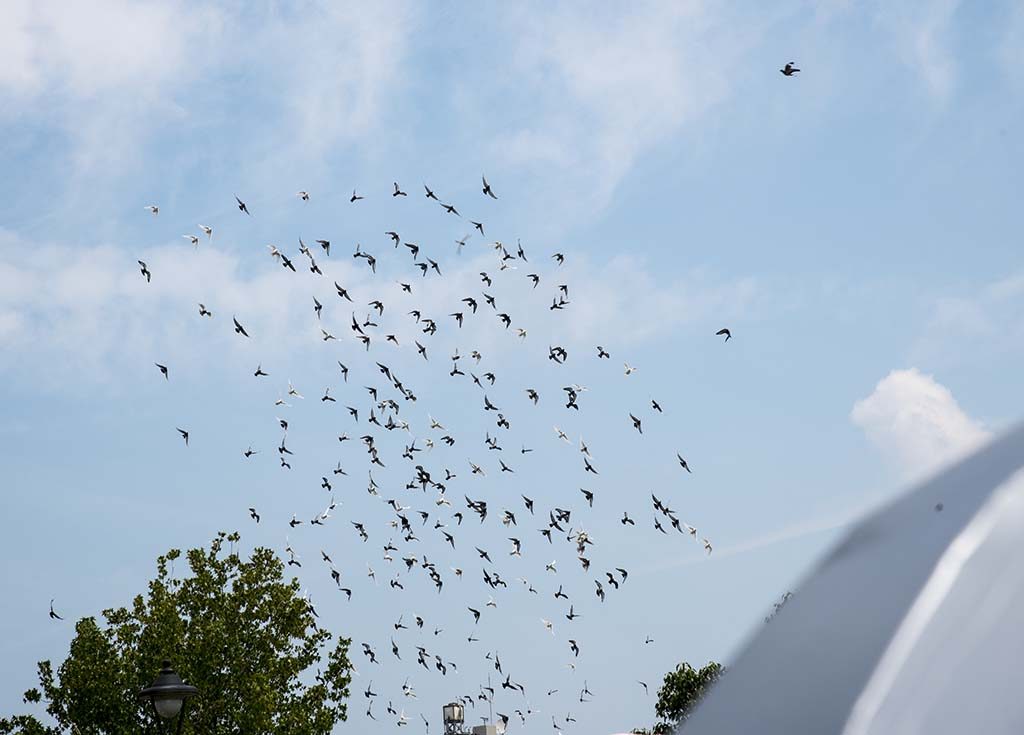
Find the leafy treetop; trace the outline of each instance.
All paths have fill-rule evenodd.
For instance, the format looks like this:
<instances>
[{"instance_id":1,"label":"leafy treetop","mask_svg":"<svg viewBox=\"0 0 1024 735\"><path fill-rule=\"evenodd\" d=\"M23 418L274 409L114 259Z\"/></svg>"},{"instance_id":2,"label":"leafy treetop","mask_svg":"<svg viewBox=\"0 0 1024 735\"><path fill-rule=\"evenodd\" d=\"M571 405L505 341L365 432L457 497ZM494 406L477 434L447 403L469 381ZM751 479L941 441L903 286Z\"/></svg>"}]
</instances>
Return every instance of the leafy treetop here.
<instances>
[{"instance_id":1,"label":"leafy treetop","mask_svg":"<svg viewBox=\"0 0 1024 735\"><path fill-rule=\"evenodd\" d=\"M269 549L257 547L245 561L234 550L240 535L220 532L207 549L191 549L185 555L192 575L184 579L175 578L172 567L182 552L173 549L157 559L157 573L145 595L136 596L129 607L103 610L103 623L89 616L78 621L67 658L55 671L50 661L38 662L39 686L24 693L25 703L43 703L56 725L45 725L30 714L0 720L0 734L55 735L69 731L78 735L136 733L148 730L153 714L135 698L138 691L153 681L161 660L167 657L184 680L199 688L199 695L189 702L184 732L209 734L286 732L298 735L328 735L337 722L345 720L352 668L348 658L349 639L341 638L330 648L331 633L318 626L310 603L299 595L299 580L284 581L284 563Z\"/></svg>"}]
</instances>

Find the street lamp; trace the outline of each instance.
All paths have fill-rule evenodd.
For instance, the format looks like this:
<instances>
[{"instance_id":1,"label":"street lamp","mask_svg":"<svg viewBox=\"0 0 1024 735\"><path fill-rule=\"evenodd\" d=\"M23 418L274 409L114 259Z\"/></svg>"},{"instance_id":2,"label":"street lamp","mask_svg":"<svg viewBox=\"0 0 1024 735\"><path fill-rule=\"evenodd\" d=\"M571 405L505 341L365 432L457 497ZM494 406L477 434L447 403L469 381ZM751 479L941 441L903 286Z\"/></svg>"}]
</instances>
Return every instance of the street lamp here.
<instances>
[{"instance_id":1,"label":"street lamp","mask_svg":"<svg viewBox=\"0 0 1024 735\"><path fill-rule=\"evenodd\" d=\"M139 692L138 698L143 701L149 701L154 710L159 728L163 730L162 720L170 721L178 716L176 732L180 735L185 717L183 710L186 700L198 693L196 687L185 684L180 677L170 666L170 661L165 659L162 663L162 668L157 677L152 684Z\"/></svg>"},{"instance_id":2,"label":"street lamp","mask_svg":"<svg viewBox=\"0 0 1024 735\"><path fill-rule=\"evenodd\" d=\"M443 715L444 731L445 735L461 735L464 718L464 708L462 704L457 702L453 702L443 706Z\"/></svg>"}]
</instances>

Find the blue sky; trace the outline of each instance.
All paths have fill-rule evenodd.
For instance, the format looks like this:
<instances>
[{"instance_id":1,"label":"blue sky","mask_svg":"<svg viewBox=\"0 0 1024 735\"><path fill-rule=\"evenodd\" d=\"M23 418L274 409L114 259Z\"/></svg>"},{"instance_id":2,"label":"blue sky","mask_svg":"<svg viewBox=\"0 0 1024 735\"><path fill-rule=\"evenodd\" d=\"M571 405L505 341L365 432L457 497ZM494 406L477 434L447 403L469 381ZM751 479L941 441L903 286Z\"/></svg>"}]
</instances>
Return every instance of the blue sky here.
<instances>
[{"instance_id":1,"label":"blue sky","mask_svg":"<svg viewBox=\"0 0 1024 735\"><path fill-rule=\"evenodd\" d=\"M286 532L304 563L301 579L333 630L354 638L357 693L370 681L417 720L457 694L475 692L494 649L529 696L497 699L496 710L536 709L524 732L550 732L552 714L567 731L610 732L652 722L655 684L674 663L729 659L770 608L856 515L997 432L1018 417L1024 302L1019 230L1024 14L1014 3L644 3L630 9L563 4L480 10L452 3L339 10L319 5L140 3L105 0L78 8L15 1L0 32L0 157L8 174L0 182L0 449L4 470L0 563L8 600L0 617L0 712L19 711L37 659L64 657L73 627L46 619L49 598L71 620L126 601L146 584L159 552L207 543L219 529L241 530L244 544L284 549ZM392 366L421 398L400 413L422 443L430 414L456 433L456 446L434 448L428 462L459 473L449 490L517 511L519 534L466 518L452 556L437 533L424 533L417 552L467 569L439 598L421 573L400 595L386 585L399 570L381 559L390 514L366 489L365 454L336 435L361 433L342 406L368 404L363 385L385 385L352 336L331 280L349 285L358 303L381 297L401 349L376 344L369 355ZM379 623L404 613L445 629L434 648L459 664L459 677L424 676L391 663L377 671L357 651L363 640L387 655L390 635ZM502 452L517 474L501 476L481 437L495 428L476 387L447 377L448 353L479 349L499 380L487 393L512 420ZM583 575L568 543L547 547L517 498L524 491L546 507L570 507L596 541L592 574ZM528 578L542 594L500 590L470 646L467 606L488 601L471 546L488 547L505 579ZM481 310L460 332L446 315L479 289L478 271L495 274L494 294L528 336L521 342ZM401 489L409 473L396 434L381 436L386 494L446 519L449 511ZM272 242L300 263L296 238L332 240L324 278L284 272L267 253ZM715 545L710 559L688 538L655 535L649 502L652 490ZM311 518L329 500L318 479L340 460L352 475L334 488L339 507L325 528L288 530L289 517ZM382 233L394 228L440 263L444 276L423 278ZM415 357L410 308L439 319L427 364ZM629 568L629 582L602 605L593 597L593 571ZM583 477L578 451L557 440L552 424L589 444L601 476ZM493 240L522 245L531 261L498 275ZM316 560L324 547L355 592L348 605ZM366 722L358 693L343 732L385 732L393 721ZM276 466L277 417L288 415L292 472ZM562 583L584 618L569 624L551 594ZM423 182L460 208L463 219L448 216L422 197ZM557 401L568 383L586 384L578 417ZM313 294L324 303L323 324L342 341L322 343L311 307ZM557 284L569 283L571 305L557 314L546 310ZM376 277L350 256L357 241L381 262ZM453 241L470 232L469 218L487 225L458 255ZM215 229L195 250L185 239L201 222ZM575 674L567 668L569 636L584 647ZM562 368L544 358L554 342L571 351ZM306 398L275 408L290 379ZM234 312L254 336L246 343L229 330ZM364 546L347 523L365 519L372 539ZM630 430L627 413L645 412L644 437ZM523 559L507 557L509 535L524 539ZM575 699L584 679L599 696L583 706ZM469 478L469 459L489 466L487 479ZM594 509L584 509L577 487L596 490ZM793 79L776 71L790 59L804 70ZM408 674L419 696L398 704ZM353 368L348 385L339 381L338 358ZM542 391L536 409L522 395L527 386ZM188 426L192 445L184 449L174 427ZM154 273L148 286L137 272L140 257ZM680 473L675 451L688 458L694 475ZM482 197L481 172L501 198ZM393 180L410 193L406 200L389 197ZM624 509L638 521L634 530L617 523ZM251 219L233 206L236 193L250 205ZM728 345L713 335L723 325L734 330ZM163 381L152 363L168 364L172 380ZM264 515L258 528L247 517L250 504ZM327 385L339 404L317 401ZM216 315L200 321L200 300ZM353 187L368 199L348 204ZM540 618L555 620L554 640Z\"/></svg>"}]
</instances>

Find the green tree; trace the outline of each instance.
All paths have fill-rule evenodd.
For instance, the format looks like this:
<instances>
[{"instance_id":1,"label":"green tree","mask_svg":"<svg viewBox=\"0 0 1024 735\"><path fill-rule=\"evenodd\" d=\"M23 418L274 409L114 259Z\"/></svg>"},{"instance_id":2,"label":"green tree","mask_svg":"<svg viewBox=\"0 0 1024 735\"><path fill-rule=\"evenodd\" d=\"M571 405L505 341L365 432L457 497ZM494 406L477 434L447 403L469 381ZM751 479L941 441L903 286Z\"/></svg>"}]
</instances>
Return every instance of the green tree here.
<instances>
[{"instance_id":1,"label":"green tree","mask_svg":"<svg viewBox=\"0 0 1024 735\"><path fill-rule=\"evenodd\" d=\"M341 638L330 648L331 633L318 626L311 605L299 595L299 580L284 581L284 563L268 548L255 548L247 561L233 551L240 535L220 532L208 549L192 549L185 554L192 575L184 579L174 578L173 565L182 553L174 549L157 559L157 577L149 583L148 594L136 596L129 607L103 610L103 624L90 617L78 621L67 659L55 671L48 660L38 663L39 686L24 693L25 703L43 703L56 725L45 725L29 714L0 720L0 734L47 735L70 732L76 735L113 735L146 732L152 721L152 713L136 700L136 693L152 681L163 658L169 658L183 680L199 688L199 695L189 702L184 732L216 735L231 733L293 733L297 735L328 735L336 723L345 719L351 672L348 651L350 640Z\"/></svg>"},{"instance_id":2,"label":"green tree","mask_svg":"<svg viewBox=\"0 0 1024 735\"><path fill-rule=\"evenodd\" d=\"M710 662L699 670L694 669L689 663L683 662L674 670L667 673L658 694L658 701L655 709L657 716L663 721L658 725L667 724L670 729L674 729L684 722L705 694L724 671L723 667L715 662ZM656 731L663 732L667 730L659 730L656 726Z\"/></svg>"},{"instance_id":3,"label":"green tree","mask_svg":"<svg viewBox=\"0 0 1024 735\"><path fill-rule=\"evenodd\" d=\"M660 721L650 730L639 728L632 730L637 735L660 735L672 732L684 724L687 718L714 682L725 672L725 668L716 662L710 662L699 670L694 669L689 663L683 662L665 675L662 686L659 690L655 711Z\"/></svg>"}]
</instances>

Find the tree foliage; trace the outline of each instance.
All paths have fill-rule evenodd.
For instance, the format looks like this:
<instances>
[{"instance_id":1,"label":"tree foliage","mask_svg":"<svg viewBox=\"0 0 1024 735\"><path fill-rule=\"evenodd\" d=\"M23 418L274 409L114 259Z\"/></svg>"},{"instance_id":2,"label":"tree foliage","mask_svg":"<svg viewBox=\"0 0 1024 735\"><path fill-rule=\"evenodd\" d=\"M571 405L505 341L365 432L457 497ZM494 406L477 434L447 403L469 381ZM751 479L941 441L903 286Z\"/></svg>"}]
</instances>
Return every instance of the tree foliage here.
<instances>
[{"instance_id":1,"label":"tree foliage","mask_svg":"<svg viewBox=\"0 0 1024 735\"><path fill-rule=\"evenodd\" d=\"M672 732L683 725L700 700L720 676L725 672L725 668L716 662L710 662L699 670L694 669L689 663L683 662L665 675L662 686L659 690L655 711L660 721L650 730L639 728L632 730L637 735L661 735Z\"/></svg>"},{"instance_id":2,"label":"tree foliage","mask_svg":"<svg viewBox=\"0 0 1024 735\"><path fill-rule=\"evenodd\" d=\"M67 658L55 671L48 660L38 663L38 687L25 692L25 703L42 703L57 725L45 725L29 714L0 720L0 734L51 735L67 732L91 735L147 732L152 722L152 712L137 701L136 692L151 683L166 657L184 680L199 688L199 695L188 704L185 733L294 733L298 735L328 735L338 721L345 720L351 672L348 656L349 639L339 638L331 649L332 633L318 626L309 602L300 596L298 579L284 580L284 564L271 550L257 547L246 561L233 550L240 536L221 532L207 549L192 549L185 554L192 576L179 580L172 571L182 552L174 549L157 559L157 577L150 582L147 594L136 596L129 607L103 610L103 623L89 616L78 621Z\"/></svg>"},{"instance_id":3,"label":"tree foliage","mask_svg":"<svg viewBox=\"0 0 1024 735\"><path fill-rule=\"evenodd\" d=\"M689 663L684 662L666 674L658 694L658 700L655 710L657 715L663 722L675 727L684 722L705 693L724 671L723 667L715 662L710 662L699 670L694 669Z\"/></svg>"}]
</instances>

